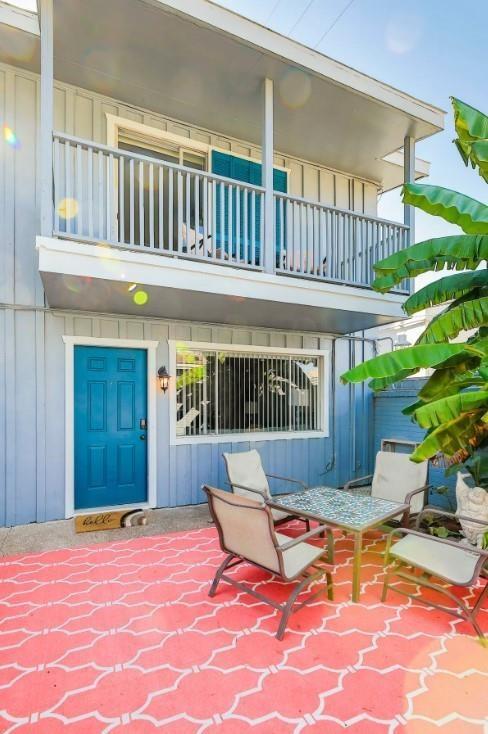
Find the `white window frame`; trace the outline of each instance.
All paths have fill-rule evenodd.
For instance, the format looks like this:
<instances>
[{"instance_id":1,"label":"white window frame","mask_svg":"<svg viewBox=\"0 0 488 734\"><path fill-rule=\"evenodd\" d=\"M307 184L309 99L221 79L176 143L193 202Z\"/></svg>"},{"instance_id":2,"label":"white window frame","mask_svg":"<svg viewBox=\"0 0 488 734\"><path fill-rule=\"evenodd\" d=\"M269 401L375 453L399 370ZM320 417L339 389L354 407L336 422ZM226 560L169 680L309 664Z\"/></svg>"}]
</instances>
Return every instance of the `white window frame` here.
<instances>
[{"instance_id":1,"label":"white window frame","mask_svg":"<svg viewBox=\"0 0 488 734\"><path fill-rule=\"evenodd\" d=\"M170 445L175 446L185 444L206 444L256 442L276 440L297 440L329 437L329 399L330 349L308 349L267 347L255 345L226 344L180 340L168 340L170 373L173 377L169 387L170 433ZM248 352L253 354L314 357L319 357L319 386L320 426L319 430L297 431L258 431L238 433L225 433L217 435L183 436L177 436L176 405L176 379L177 361L176 354L178 345L184 345L189 350L204 350L243 353Z\"/></svg>"}]
</instances>

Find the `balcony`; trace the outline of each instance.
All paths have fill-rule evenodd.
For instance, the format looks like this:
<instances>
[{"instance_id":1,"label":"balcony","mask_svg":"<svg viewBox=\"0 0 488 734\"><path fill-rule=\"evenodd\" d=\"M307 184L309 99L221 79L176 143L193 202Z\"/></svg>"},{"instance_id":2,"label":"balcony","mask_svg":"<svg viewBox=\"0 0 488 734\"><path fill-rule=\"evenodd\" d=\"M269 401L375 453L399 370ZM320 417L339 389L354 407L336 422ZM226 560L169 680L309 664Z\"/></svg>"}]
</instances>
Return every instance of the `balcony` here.
<instances>
[{"instance_id":1,"label":"balcony","mask_svg":"<svg viewBox=\"0 0 488 734\"><path fill-rule=\"evenodd\" d=\"M395 223L281 193L274 192L274 246L267 264L264 242L264 188L216 175L61 134L54 134L54 232L56 237L158 255L251 270L272 272L281 276L296 277L369 289L374 278L373 263L408 245L408 226ZM408 283L396 289L399 293L408 293Z\"/></svg>"},{"instance_id":2,"label":"balcony","mask_svg":"<svg viewBox=\"0 0 488 734\"><path fill-rule=\"evenodd\" d=\"M374 262L408 245L408 227L402 225L277 192L273 193L273 241L265 243L265 188L199 170L58 133L53 136L54 210L52 238L39 239L40 269L50 306L120 313L142 312L127 297L128 289L141 287L149 297L145 310L147 315L284 328L302 328L345 333L401 318L401 297L409 290L406 283L385 298L371 291Z\"/></svg>"}]
</instances>

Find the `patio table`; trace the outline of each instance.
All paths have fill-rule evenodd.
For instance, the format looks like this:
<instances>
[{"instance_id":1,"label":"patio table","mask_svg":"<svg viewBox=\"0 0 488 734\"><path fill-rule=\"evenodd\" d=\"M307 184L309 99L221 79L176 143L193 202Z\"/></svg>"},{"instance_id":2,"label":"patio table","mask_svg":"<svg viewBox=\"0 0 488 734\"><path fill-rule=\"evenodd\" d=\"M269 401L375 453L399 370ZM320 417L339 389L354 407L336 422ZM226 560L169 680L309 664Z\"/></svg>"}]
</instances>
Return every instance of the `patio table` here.
<instances>
[{"instance_id":1,"label":"patio table","mask_svg":"<svg viewBox=\"0 0 488 734\"><path fill-rule=\"evenodd\" d=\"M352 596L353 602L359 602L360 586L360 574L363 538L364 533L403 513L409 507L405 504L379 498L361 495L344 490L328 487L315 487L307 490L272 498L267 504L271 507L284 511L292 511L301 517L340 528L354 536L354 546Z\"/></svg>"}]
</instances>

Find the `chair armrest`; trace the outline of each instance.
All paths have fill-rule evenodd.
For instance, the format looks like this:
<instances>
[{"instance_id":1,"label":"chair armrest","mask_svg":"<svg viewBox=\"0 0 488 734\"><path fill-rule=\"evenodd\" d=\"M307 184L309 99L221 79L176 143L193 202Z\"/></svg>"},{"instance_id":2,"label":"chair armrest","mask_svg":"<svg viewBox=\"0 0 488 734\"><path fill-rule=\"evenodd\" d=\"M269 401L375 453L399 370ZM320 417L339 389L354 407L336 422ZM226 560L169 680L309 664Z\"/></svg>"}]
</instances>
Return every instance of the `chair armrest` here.
<instances>
[{"instance_id":1,"label":"chair armrest","mask_svg":"<svg viewBox=\"0 0 488 734\"><path fill-rule=\"evenodd\" d=\"M308 487L304 481L296 479L287 477L286 477L271 473L266 473L266 477L276 479L283 481L285 481L299 485L302 489L303 490L309 489L308 488Z\"/></svg>"},{"instance_id":2,"label":"chair armrest","mask_svg":"<svg viewBox=\"0 0 488 734\"><path fill-rule=\"evenodd\" d=\"M416 521L416 530L419 527L422 517L427 514L436 515L440 516L447 517L458 520L464 520L470 522L476 523L482 526L486 526L486 520L482 520L473 517L461 515L447 511L438 509L435 507L425 507L418 515Z\"/></svg>"},{"instance_id":3,"label":"chair armrest","mask_svg":"<svg viewBox=\"0 0 488 734\"><path fill-rule=\"evenodd\" d=\"M262 499L266 501L266 497L264 493L264 492L261 491L247 486L234 483L226 482L224 483L231 488L233 490L234 487L258 494Z\"/></svg>"},{"instance_id":4,"label":"chair armrest","mask_svg":"<svg viewBox=\"0 0 488 734\"><path fill-rule=\"evenodd\" d=\"M448 545L458 549L472 553L477 555L481 558L488 558L488 550L481 549L476 547L466 546L451 540L432 535L428 535L420 531L401 527L400 528L396 528L388 535L387 546L385 553L387 558L390 549L392 540L395 535L413 535L424 539L427 537L434 542L438 543L441 545Z\"/></svg>"},{"instance_id":5,"label":"chair armrest","mask_svg":"<svg viewBox=\"0 0 488 734\"><path fill-rule=\"evenodd\" d=\"M367 486L373 478L374 474L370 474L356 479L353 479L346 483L343 488L344 490L348 491L351 489L358 488L362 486ZM362 482L362 485L357 483ZM352 486L356 484L356 487Z\"/></svg>"},{"instance_id":6,"label":"chair armrest","mask_svg":"<svg viewBox=\"0 0 488 734\"><path fill-rule=\"evenodd\" d=\"M409 506L404 512L402 516L402 526L406 527L409 525L411 509L410 505L412 500L415 495L422 493L426 494L431 485L427 484L423 486L409 492L405 497L404 502Z\"/></svg>"},{"instance_id":7,"label":"chair armrest","mask_svg":"<svg viewBox=\"0 0 488 734\"><path fill-rule=\"evenodd\" d=\"M427 492L430 489L431 485L427 484L414 490L408 493L405 497L405 504L410 504L413 497L418 494Z\"/></svg>"},{"instance_id":8,"label":"chair armrest","mask_svg":"<svg viewBox=\"0 0 488 734\"><path fill-rule=\"evenodd\" d=\"M282 545L278 546L279 550L284 551L289 549L295 546L300 543L305 541L323 532L327 532L329 539L333 538L332 531L330 527L324 524L322 524L312 529L304 534L292 539L288 542Z\"/></svg>"}]
</instances>

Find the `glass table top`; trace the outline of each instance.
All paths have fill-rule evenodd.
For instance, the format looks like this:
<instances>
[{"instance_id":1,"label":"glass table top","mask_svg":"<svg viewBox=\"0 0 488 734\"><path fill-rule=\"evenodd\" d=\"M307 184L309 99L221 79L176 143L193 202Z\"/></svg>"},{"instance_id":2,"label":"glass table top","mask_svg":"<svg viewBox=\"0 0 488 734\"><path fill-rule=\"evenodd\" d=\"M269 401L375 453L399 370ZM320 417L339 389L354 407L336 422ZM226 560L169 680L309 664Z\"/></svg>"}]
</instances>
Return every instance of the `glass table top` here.
<instances>
[{"instance_id":1,"label":"glass table top","mask_svg":"<svg viewBox=\"0 0 488 734\"><path fill-rule=\"evenodd\" d=\"M284 509L295 510L298 514L302 512L319 519L347 528L355 530L361 530L373 526L381 521L399 514L405 509L406 505L384 499L362 495L340 489L325 487L316 487L304 491L273 498L270 504Z\"/></svg>"}]
</instances>

